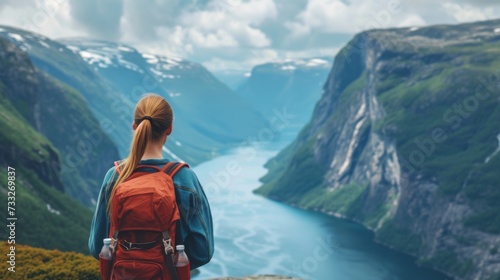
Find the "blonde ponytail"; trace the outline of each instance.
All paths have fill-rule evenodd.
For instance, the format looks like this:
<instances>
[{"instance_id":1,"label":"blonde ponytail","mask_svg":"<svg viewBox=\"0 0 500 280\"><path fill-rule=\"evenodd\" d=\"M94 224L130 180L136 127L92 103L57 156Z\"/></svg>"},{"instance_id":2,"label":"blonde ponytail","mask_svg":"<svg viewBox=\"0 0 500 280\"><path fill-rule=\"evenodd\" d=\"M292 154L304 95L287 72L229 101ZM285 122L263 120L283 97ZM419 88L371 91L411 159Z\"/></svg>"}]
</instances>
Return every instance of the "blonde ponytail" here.
<instances>
[{"instance_id":1,"label":"blonde ponytail","mask_svg":"<svg viewBox=\"0 0 500 280\"><path fill-rule=\"evenodd\" d=\"M146 150L148 143L157 141L165 131L172 126L173 114L170 104L162 97L154 94L149 94L142 98L138 103L135 109L134 116L134 121L137 126L134 132L129 155L119 165L120 172L117 180L114 185L109 198L107 208L108 214L111 214L111 207L116 188L117 185L129 178L137 167Z\"/></svg>"}]
</instances>

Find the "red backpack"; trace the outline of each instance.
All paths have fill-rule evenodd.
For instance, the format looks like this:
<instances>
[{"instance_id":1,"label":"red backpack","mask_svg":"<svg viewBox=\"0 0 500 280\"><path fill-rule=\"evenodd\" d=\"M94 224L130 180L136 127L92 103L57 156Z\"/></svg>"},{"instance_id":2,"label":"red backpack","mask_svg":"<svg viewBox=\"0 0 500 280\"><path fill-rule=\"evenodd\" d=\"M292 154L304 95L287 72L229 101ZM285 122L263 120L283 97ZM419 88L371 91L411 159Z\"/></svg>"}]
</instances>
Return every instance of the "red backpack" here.
<instances>
[{"instance_id":1,"label":"red backpack","mask_svg":"<svg viewBox=\"0 0 500 280\"><path fill-rule=\"evenodd\" d=\"M132 175L116 187L111 207L111 216L110 235L112 239L110 249L113 255L113 262L110 279L141 279L174 280L178 279L173 260L173 250L175 243L176 222L180 219L179 211L176 202L174 186L172 178L181 168L188 165L184 163L169 162L161 169L155 166L138 166ZM139 171L144 168L156 169L157 172L151 172ZM116 172L120 172L118 162L115 162Z\"/></svg>"}]
</instances>

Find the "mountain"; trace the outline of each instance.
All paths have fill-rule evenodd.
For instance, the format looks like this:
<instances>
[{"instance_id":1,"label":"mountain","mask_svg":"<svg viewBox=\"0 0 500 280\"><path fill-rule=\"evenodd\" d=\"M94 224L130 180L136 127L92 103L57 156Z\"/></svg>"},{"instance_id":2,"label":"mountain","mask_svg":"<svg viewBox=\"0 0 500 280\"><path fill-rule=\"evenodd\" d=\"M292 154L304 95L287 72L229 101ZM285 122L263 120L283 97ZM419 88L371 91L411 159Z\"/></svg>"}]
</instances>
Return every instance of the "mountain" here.
<instances>
[{"instance_id":1,"label":"mountain","mask_svg":"<svg viewBox=\"0 0 500 280\"><path fill-rule=\"evenodd\" d=\"M88 185L95 177L85 178L85 172L95 172L95 176L101 176L105 170L97 170L100 163L97 159L93 166L81 165L75 173L64 163L64 157L68 155L64 150L59 150L60 142L49 140L54 138L66 139L66 147L78 149L78 143L72 134L74 131L66 125L76 125L80 131L98 127L85 106L71 90L47 77L33 66L27 54L15 45L0 37L0 165L4 171L0 173L0 178L6 187L0 190L0 199L6 203L15 202L8 205L13 208L1 212L0 216L5 222L8 215L15 218L15 242L40 247L83 252L87 252L88 230L92 214L90 210L63 192L79 192L84 198L87 192L95 192L94 186ZM76 112L81 113L82 122L76 122L72 112L67 112L67 108L74 108ZM1 240L7 240L12 236L10 231L4 230L1 234ZM73 182L68 174L74 174L74 180L81 180L85 182ZM57 104L52 104L54 97L58 100ZM83 190L76 190L78 186L86 188ZM105 146L104 136L101 146ZM59 124L61 128L52 128ZM93 127L87 126L93 123Z\"/></svg>"},{"instance_id":2,"label":"mountain","mask_svg":"<svg viewBox=\"0 0 500 280\"><path fill-rule=\"evenodd\" d=\"M245 82L247 81L248 77L250 77L250 73L245 71L234 69L228 69L230 70L226 70L214 71L213 73L215 77L225 84L231 89L235 91Z\"/></svg>"},{"instance_id":3,"label":"mountain","mask_svg":"<svg viewBox=\"0 0 500 280\"><path fill-rule=\"evenodd\" d=\"M174 132L167 143L168 149L186 161L196 163L209 158L219 151L241 143L250 136L255 135L261 128L266 126L265 119L243 99L218 80L206 69L200 64L174 57L168 57L145 53L141 53L127 45L102 41L96 41L81 39L66 39L59 41L65 44L76 54L82 57L93 70L97 74L102 77L125 97L135 103L139 100L141 95L147 92L154 92L163 96L171 103L175 115Z\"/></svg>"},{"instance_id":4,"label":"mountain","mask_svg":"<svg viewBox=\"0 0 500 280\"><path fill-rule=\"evenodd\" d=\"M27 52L35 66L51 77L81 93L92 113L98 120L103 131L110 137L117 147L122 158L127 155L131 136L131 125L133 112L136 102L141 95L147 92L157 93L165 97L171 102L175 112L174 131L164 150L165 155L177 160L181 159L194 165L214 157L218 152L241 143L267 125L263 117L241 98L216 79L201 65L176 58L170 58L140 53L127 45L105 42L69 39L58 42L34 33L6 26L0 26L0 35L14 43Z\"/></svg>"},{"instance_id":5,"label":"mountain","mask_svg":"<svg viewBox=\"0 0 500 280\"><path fill-rule=\"evenodd\" d=\"M381 30L374 30L358 34L337 55L324 88L325 92L315 107L312 119L303 129L294 142L266 164L270 172L260 180L265 184L255 192L301 207L326 212L358 221L374 231L377 240L389 246L416 256L420 264L433 267L461 279L500 279L500 190L499 186L500 178L500 93L498 85L498 70L500 66L500 20L465 24Z\"/></svg>"},{"instance_id":6,"label":"mountain","mask_svg":"<svg viewBox=\"0 0 500 280\"><path fill-rule=\"evenodd\" d=\"M13 91L7 93L14 106L36 130L47 138L60 154L61 176L65 186L65 192L88 206L94 205L105 172L109 169L113 161L119 157L118 152L113 142L101 128L99 122L89 108L80 91L66 84L54 70L47 70L49 66L40 59L48 60L52 57L58 57L57 63L68 63L72 59L60 54L66 49L59 45L52 46L53 50L44 46L52 42L36 34L22 33L23 37L18 33L14 33L2 28L0 32L0 36L23 49L30 54L25 63L30 64L30 75L26 77L20 77L26 74L16 72L21 71L16 67L10 68L9 76L5 77L4 82L13 86ZM22 99L14 95L14 91L22 95ZM24 82L16 82L20 79L24 79ZM29 105L19 103L21 100ZM73 71L78 71L76 65Z\"/></svg>"},{"instance_id":7,"label":"mountain","mask_svg":"<svg viewBox=\"0 0 500 280\"><path fill-rule=\"evenodd\" d=\"M250 76L238 87L237 92L246 99L266 117L270 120L276 113L276 111L284 111L294 116L293 121L297 130L309 121L315 105L320 98L323 91L322 88L331 67L331 59L327 58L313 58L309 59L300 59L290 60L268 63L256 66L252 70Z\"/></svg>"}]
</instances>

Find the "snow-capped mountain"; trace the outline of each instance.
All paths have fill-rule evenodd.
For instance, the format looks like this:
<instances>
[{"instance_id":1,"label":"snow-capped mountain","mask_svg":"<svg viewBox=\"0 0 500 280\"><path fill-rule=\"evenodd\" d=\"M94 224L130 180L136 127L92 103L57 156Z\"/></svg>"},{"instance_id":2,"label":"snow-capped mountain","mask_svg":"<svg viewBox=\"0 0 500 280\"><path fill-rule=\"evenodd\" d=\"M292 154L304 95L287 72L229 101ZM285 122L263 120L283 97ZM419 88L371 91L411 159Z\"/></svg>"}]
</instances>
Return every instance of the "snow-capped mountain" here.
<instances>
[{"instance_id":1,"label":"snow-capped mountain","mask_svg":"<svg viewBox=\"0 0 500 280\"><path fill-rule=\"evenodd\" d=\"M39 69L58 81L80 93L95 116L100 121L104 132L108 134L118 147L122 157L128 153L131 132L130 125L135 104L144 93L153 92L166 97L172 105L175 114L174 131L164 150L166 155L176 160L183 160L193 165L211 158L221 150L240 143L266 126L265 119L242 98L233 92L217 79L201 65L178 58L141 53L129 46L117 43L71 39L57 41L31 32L0 25L0 36L15 44L22 50L27 52L33 64Z\"/></svg>"},{"instance_id":2,"label":"snow-capped mountain","mask_svg":"<svg viewBox=\"0 0 500 280\"><path fill-rule=\"evenodd\" d=\"M171 103L175 115L174 132L167 148L175 154L182 150L184 157L178 156L185 160L195 161L191 154L202 152L208 156L214 152L245 140L249 136L256 134L258 130L266 125L264 117L258 112L245 100L233 92L200 64L175 57L168 57L141 52L127 45L102 41L92 41L80 39L65 39L60 41L86 61L91 68L135 104L144 93L152 92L162 95Z\"/></svg>"}]
</instances>

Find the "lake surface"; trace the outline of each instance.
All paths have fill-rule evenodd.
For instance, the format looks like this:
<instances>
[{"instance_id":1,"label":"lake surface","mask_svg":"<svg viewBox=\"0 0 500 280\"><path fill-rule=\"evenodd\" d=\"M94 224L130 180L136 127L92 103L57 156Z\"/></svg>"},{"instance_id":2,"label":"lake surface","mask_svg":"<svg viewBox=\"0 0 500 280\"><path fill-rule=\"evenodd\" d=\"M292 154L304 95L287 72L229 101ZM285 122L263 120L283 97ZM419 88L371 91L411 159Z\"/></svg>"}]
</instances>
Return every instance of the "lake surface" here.
<instances>
[{"instance_id":1,"label":"lake surface","mask_svg":"<svg viewBox=\"0 0 500 280\"><path fill-rule=\"evenodd\" d=\"M193 168L204 187L211 206L214 222L215 244L215 253L211 262L200 269L201 273L192 279L207 279L224 276L243 276L261 274L272 274L293 276L305 279L341 279L368 280L372 279L395 280L429 280L448 279L445 275L416 266L413 258L389 249L374 242L374 234L355 223L319 213L294 208L253 194L252 191L260 186L258 179L267 172L263 166L267 160L276 154L281 145L271 147L267 147L239 149Z\"/></svg>"}]
</instances>

